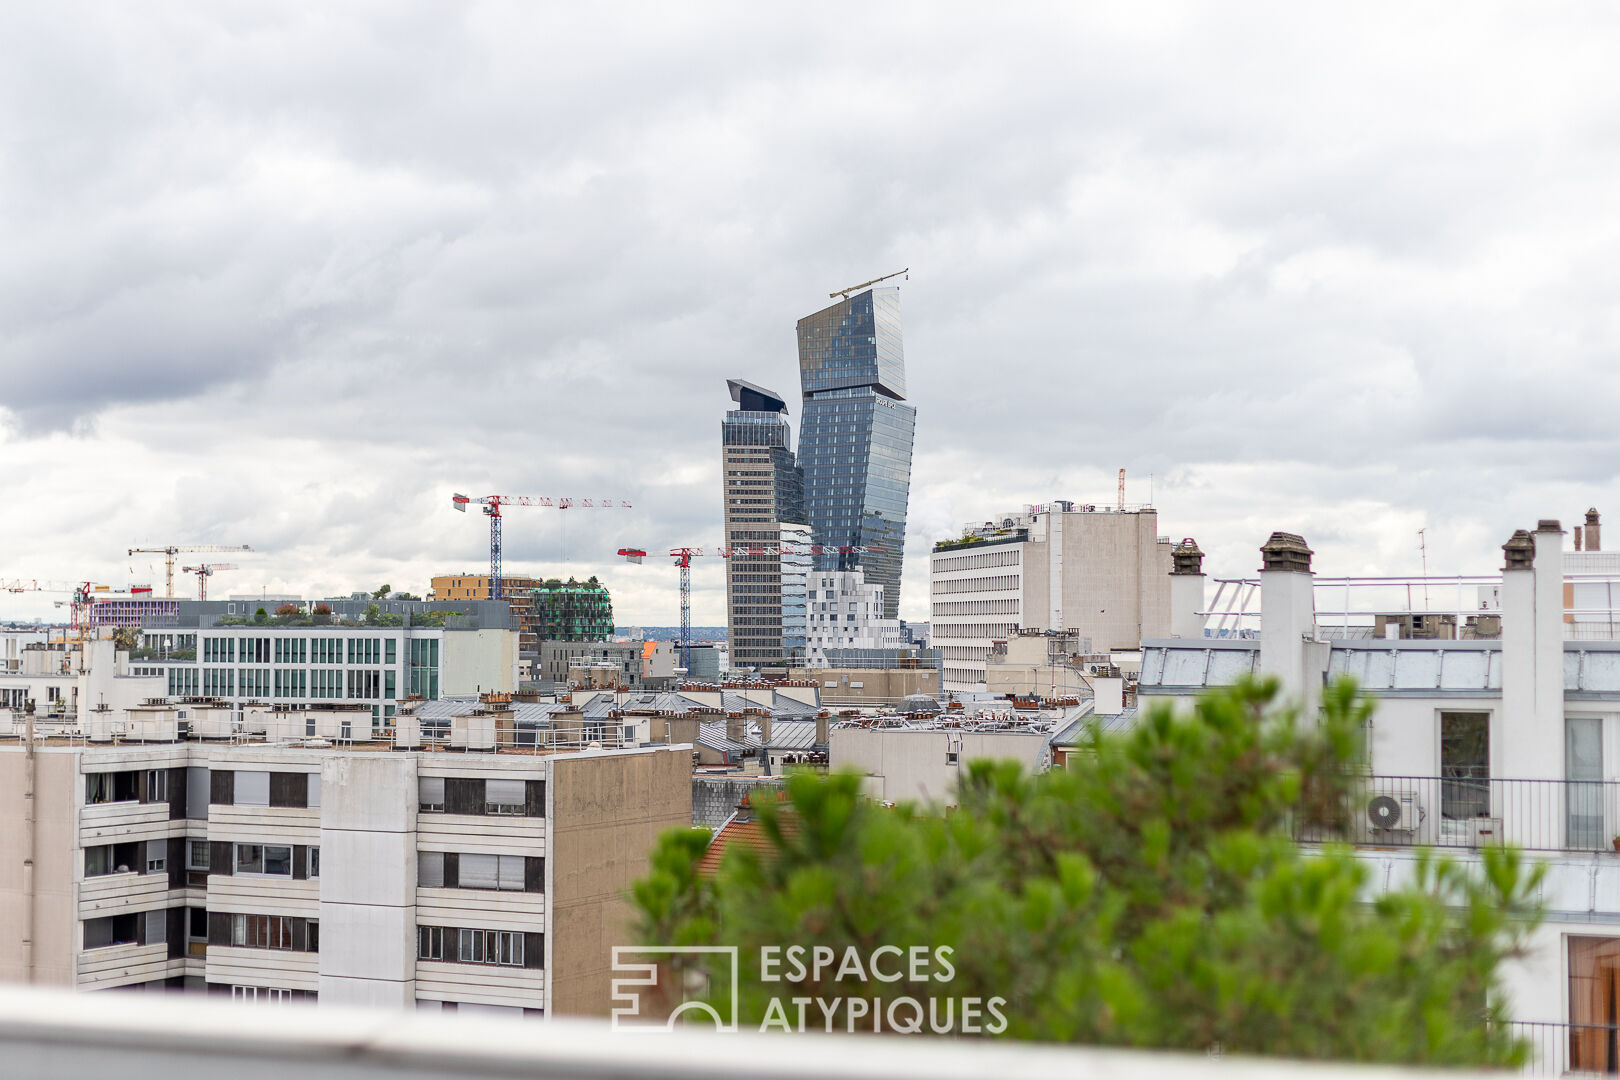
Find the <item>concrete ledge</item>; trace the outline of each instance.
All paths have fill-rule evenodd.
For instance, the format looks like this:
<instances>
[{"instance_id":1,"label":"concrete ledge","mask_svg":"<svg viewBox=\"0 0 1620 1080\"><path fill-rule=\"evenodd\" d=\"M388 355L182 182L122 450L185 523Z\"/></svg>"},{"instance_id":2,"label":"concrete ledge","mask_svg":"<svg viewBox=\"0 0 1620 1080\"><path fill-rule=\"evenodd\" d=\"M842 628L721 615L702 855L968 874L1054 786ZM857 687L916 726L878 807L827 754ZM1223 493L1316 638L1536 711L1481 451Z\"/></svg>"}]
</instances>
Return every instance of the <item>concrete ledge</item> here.
<instances>
[{"instance_id":1,"label":"concrete ledge","mask_svg":"<svg viewBox=\"0 0 1620 1080\"><path fill-rule=\"evenodd\" d=\"M289 1005L241 1004L193 995L118 993L88 995L13 985L0 990L0 1053L8 1080L79 1078L142 1080L227 1076L234 1080L351 1080L430 1076L464 1080L520 1076L548 1080L753 1080L893 1080L899 1076L941 1080L1034 1080L1145 1080L1255 1077L1261 1080L1384 1080L1502 1076L1498 1073L1404 1069L1051 1046L1001 1041L881 1036L610 1032L607 1024Z\"/></svg>"}]
</instances>

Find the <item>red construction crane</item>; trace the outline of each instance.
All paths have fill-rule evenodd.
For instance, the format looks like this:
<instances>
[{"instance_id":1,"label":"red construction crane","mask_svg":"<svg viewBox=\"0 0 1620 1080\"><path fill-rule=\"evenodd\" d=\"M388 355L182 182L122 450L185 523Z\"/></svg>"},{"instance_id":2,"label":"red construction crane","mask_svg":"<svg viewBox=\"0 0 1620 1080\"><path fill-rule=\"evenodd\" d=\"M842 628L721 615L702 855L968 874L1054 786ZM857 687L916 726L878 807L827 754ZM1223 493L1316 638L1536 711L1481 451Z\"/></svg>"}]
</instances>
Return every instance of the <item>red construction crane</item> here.
<instances>
[{"instance_id":1,"label":"red construction crane","mask_svg":"<svg viewBox=\"0 0 1620 1080\"><path fill-rule=\"evenodd\" d=\"M165 555L165 566L166 598L174 598L174 576L176 557L177 553L203 553L250 552L254 549L247 545L170 545L158 548L128 549L128 556L140 553L160 553Z\"/></svg>"},{"instance_id":2,"label":"red construction crane","mask_svg":"<svg viewBox=\"0 0 1620 1080\"><path fill-rule=\"evenodd\" d=\"M237 564L220 563L216 564L201 564L197 566L182 567L182 572L195 574L198 578L198 601L207 600L207 581L216 571L225 570L233 570L238 568Z\"/></svg>"},{"instance_id":3,"label":"red construction crane","mask_svg":"<svg viewBox=\"0 0 1620 1080\"><path fill-rule=\"evenodd\" d=\"M456 511L466 512L469 504L481 504L490 524L490 597L497 600L502 597L501 563L502 559L502 506L567 509L576 507L590 509L630 509L632 504L627 501L611 499L579 499L568 497L520 497L497 495L472 497L456 492L451 498Z\"/></svg>"},{"instance_id":4,"label":"red construction crane","mask_svg":"<svg viewBox=\"0 0 1620 1080\"><path fill-rule=\"evenodd\" d=\"M721 546L707 550L695 547L672 548L668 553L679 569L680 611L680 643L682 667L689 670L690 629L690 567L692 558L710 556L725 558L734 557L768 557L786 554L803 554L816 555L826 553L853 554L883 553L883 548L875 546L854 546L832 547L788 544L784 545L743 545ZM622 548L616 553L632 563L641 563L648 554L644 549Z\"/></svg>"}]
</instances>

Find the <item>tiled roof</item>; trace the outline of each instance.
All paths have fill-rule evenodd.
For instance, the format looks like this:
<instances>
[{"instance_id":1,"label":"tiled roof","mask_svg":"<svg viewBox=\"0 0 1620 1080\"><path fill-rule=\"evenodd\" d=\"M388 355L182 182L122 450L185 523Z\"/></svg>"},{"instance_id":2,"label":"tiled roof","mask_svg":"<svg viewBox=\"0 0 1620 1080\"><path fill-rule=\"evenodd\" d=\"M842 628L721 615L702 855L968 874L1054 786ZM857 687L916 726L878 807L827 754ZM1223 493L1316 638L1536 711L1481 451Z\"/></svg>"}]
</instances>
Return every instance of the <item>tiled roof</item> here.
<instances>
[{"instance_id":1,"label":"tiled roof","mask_svg":"<svg viewBox=\"0 0 1620 1080\"><path fill-rule=\"evenodd\" d=\"M730 845L741 845L753 850L762 857L773 854L775 849L763 828L763 824L745 807L732 816L715 834L698 865L698 873L702 876L711 876L717 872L726 851ZM790 816L783 815L782 824L784 833L791 835L796 831L796 821Z\"/></svg>"}]
</instances>

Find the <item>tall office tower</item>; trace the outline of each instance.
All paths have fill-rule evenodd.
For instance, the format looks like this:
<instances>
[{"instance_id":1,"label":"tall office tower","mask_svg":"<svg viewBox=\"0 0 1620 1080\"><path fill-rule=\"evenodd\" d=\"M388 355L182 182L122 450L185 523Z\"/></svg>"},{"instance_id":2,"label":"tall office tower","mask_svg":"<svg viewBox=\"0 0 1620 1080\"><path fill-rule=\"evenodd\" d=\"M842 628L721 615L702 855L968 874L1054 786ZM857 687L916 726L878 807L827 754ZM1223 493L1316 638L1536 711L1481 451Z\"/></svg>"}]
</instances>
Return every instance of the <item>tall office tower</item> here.
<instances>
[{"instance_id":1,"label":"tall office tower","mask_svg":"<svg viewBox=\"0 0 1620 1080\"><path fill-rule=\"evenodd\" d=\"M785 402L778 394L748 382L728 379L730 394L739 407L728 412L722 424L725 544L734 551L727 561L727 606L731 666L742 668L802 662L806 641L806 581L811 561L811 531L805 515L802 474L796 464ZM752 554L736 549L769 548Z\"/></svg>"},{"instance_id":2,"label":"tall office tower","mask_svg":"<svg viewBox=\"0 0 1620 1080\"><path fill-rule=\"evenodd\" d=\"M815 544L830 548L850 546L880 547L881 553L849 554L828 551L816 556L819 569L844 570L862 567L866 582L883 586L884 618L897 618L898 612L916 410L905 402L905 384L898 288L884 287L861 292L800 320L796 326L804 408L799 453L804 477L805 500Z\"/></svg>"}]
</instances>

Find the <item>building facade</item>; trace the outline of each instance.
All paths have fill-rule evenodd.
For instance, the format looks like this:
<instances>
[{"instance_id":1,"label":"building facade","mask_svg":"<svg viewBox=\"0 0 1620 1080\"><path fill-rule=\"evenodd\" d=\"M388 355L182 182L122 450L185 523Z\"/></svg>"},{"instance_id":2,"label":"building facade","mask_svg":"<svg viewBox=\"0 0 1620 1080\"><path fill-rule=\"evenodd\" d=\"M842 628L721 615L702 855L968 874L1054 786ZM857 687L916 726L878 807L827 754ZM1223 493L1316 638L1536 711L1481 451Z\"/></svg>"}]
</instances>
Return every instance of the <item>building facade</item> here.
<instances>
[{"instance_id":1,"label":"building facade","mask_svg":"<svg viewBox=\"0 0 1620 1080\"><path fill-rule=\"evenodd\" d=\"M963 538L936 544L931 555L930 578L931 602L930 643L941 650L947 691L968 692L986 690L986 667L994 648L1022 630L1071 630L1090 641L1090 648L1098 653L1137 649L1143 639L1170 633L1172 542L1158 535L1157 512L1150 508L1121 511L1058 501L965 526Z\"/></svg>"},{"instance_id":2,"label":"building facade","mask_svg":"<svg viewBox=\"0 0 1620 1080\"><path fill-rule=\"evenodd\" d=\"M228 702L239 711L244 703L300 704L324 700L369 704L376 719L385 724L407 697L437 698L516 690L518 672L517 632L503 627L309 626L250 625L200 627L194 630L147 630L142 651L156 654L152 660L130 662L131 670L162 674L158 695L216 697Z\"/></svg>"},{"instance_id":3,"label":"building facade","mask_svg":"<svg viewBox=\"0 0 1620 1080\"><path fill-rule=\"evenodd\" d=\"M533 755L372 748L307 749L283 745L171 741L98 746L47 739L32 754L16 743L0 750L0 925L26 929L0 940L0 979L92 989L120 987L189 988L271 1003L306 998L325 1003L539 1015L608 1013L610 946L630 942L624 890L645 870L645 857L659 832L690 821L690 753L656 748ZM26 789L34 791L32 815L23 804ZM31 877L13 871L31 858Z\"/></svg>"},{"instance_id":4,"label":"building facade","mask_svg":"<svg viewBox=\"0 0 1620 1080\"><path fill-rule=\"evenodd\" d=\"M1174 637L1144 642L1138 690L1143 709L1156 700L1188 705L1199 691L1252 676L1278 677L1286 697L1312 707L1328 682L1350 676L1374 702L1359 789L1339 825L1300 829L1300 842L1349 842L1369 865L1367 900L1412 881L1433 847L1478 873L1481 848L1506 842L1546 867L1537 898L1546 909L1523 954L1503 966L1503 1004L1518 1034L1532 1039L1537 1075L1602 1074L1620 1070L1614 1015L1616 976L1620 974L1620 859L1615 853L1620 824L1620 641L1590 638L1565 605L1570 585L1594 580L1565 577L1571 563L1594 575L1590 560L1565 551L1559 521L1543 519L1534 530L1518 530L1503 546L1499 638L1342 638L1333 618L1318 621L1311 551L1300 536L1275 532L1262 549L1258 638ZM1334 608L1345 606L1337 583L1325 594Z\"/></svg>"},{"instance_id":5,"label":"building facade","mask_svg":"<svg viewBox=\"0 0 1620 1080\"><path fill-rule=\"evenodd\" d=\"M530 591L531 600L527 608L535 631L541 640L599 642L608 640L614 633L613 610L609 591L593 577L586 581L549 579Z\"/></svg>"},{"instance_id":6,"label":"building facade","mask_svg":"<svg viewBox=\"0 0 1620 1080\"><path fill-rule=\"evenodd\" d=\"M508 604L519 633L519 650L526 654L534 651L544 636L537 625L535 612L533 591L544 586L545 582L535 577L503 575L499 578L502 585L501 600ZM435 601L488 601L493 599L488 575L439 575L432 578L431 599Z\"/></svg>"},{"instance_id":7,"label":"building facade","mask_svg":"<svg viewBox=\"0 0 1620 1080\"><path fill-rule=\"evenodd\" d=\"M885 619L898 616L916 411L907 403L898 288L886 287L862 291L800 320L796 326L803 403L799 456L804 476L805 500L815 544L824 548L863 547L882 549L860 555L827 550L817 557L817 569L864 569L866 581L883 587Z\"/></svg>"},{"instance_id":8,"label":"building facade","mask_svg":"<svg viewBox=\"0 0 1620 1080\"><path fill-rule=\"evenodd\" d=\"M726 565L728 632L732 663L740 667L758 668L802 661L806 644L806 575L810 562L810 532L805 512L802 474L795 459L784 400L779 395L742 380L727 380L731 396L739 407L727 412L722 424L722 449L725 537L730 553Z\"/></svg>"},{"instance_id":9,"label":"building facade","mask_svg":"<svg viewBox=\"0 0 1620 1080\"><path fill-rule=\"evenodd\" d=\"M808 668L830 667L829 650L850 649L898 650L905 644L900 620L884 617L883 586L865 582L863 570L813 571L810 576L808 594L808 639L805 662Z\"/></svg>"}]
</instances>

